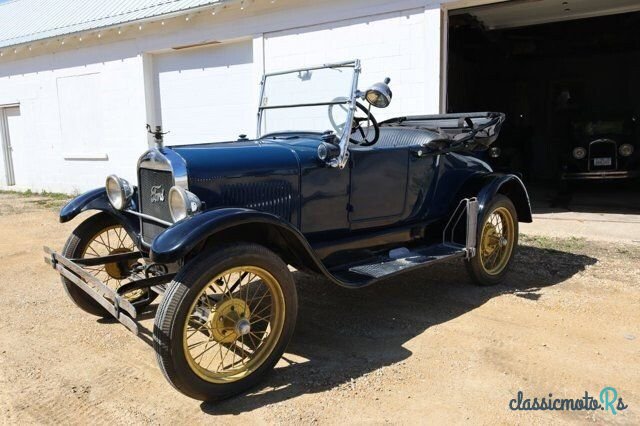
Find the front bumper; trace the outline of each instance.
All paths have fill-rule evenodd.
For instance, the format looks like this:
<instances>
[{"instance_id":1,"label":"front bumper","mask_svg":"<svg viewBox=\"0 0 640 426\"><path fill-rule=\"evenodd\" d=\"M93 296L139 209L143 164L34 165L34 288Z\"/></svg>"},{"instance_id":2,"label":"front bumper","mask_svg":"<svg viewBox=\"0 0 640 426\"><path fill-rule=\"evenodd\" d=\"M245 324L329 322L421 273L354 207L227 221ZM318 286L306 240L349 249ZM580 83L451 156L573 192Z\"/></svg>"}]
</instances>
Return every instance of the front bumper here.
<instances>
[{"instance_id":1,"label":"front bumper","mask_svg":"<svg viewBox=\"0 0 640 426\"><path fill-rule=\"evenodd\" d=\"M590 172L584 172L570 173L566 172L561 175L561 179L566 180L594 180L617 179L625 179L632 178L640 176L640 171L592 171Z\"/></svg>"},{"instance_id":2,"label":"front bumper","mask_svg":"<svg viewBox=\"0 0 640 426\"><path fill-rule=\"evenodd\" d=\"M69 259L47 247L44 247L45 256L44 261L49 264L62 276L75 285L98 303L110 314L132 332L137 335L139 331L136 308L123 294L139 289L153 289L172 280L175 274L169 273L133 281L123 285L116 290L112 289L89 272L82 266L96 266L125 260L138 259L143 256L141 252L126 253L94 258L78 259Z\"/></svg>"}]
</instances>

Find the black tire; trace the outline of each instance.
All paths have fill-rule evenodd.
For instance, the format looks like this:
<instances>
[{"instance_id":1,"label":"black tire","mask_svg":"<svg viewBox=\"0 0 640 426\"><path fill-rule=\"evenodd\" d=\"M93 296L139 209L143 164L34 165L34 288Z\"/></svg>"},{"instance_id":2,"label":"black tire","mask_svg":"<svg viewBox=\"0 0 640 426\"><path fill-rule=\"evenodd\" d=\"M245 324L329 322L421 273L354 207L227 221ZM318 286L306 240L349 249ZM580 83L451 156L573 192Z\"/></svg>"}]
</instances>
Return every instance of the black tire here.
<instances>
[{"instance_id":1,"label":"black tire","mask_svg":"<svg viewBox=\"0 0 640 426\"><path fill-rule=\"evenodd\" d=\"M87 248L96 237L104 230L120 224L114 217L106 213L97 213L84 221L75 229L69 237L62 251L62 255L69 259L83 257ZM93 299L77 286L65 278L61 277L65 291L74 304L84 311L90 314L101 317L110 317L111 315ZM137 308L142 308L150 304L157 295L152 291L137 300L131 300L131 303Z\"/></svg>"},{"instance_id":2,"label":"black tire","mask_svg":"<svg viewBox=\"0 0 640 426\"><path fill-rule=\"evenodd\" d=\"M272 369L281 357L293 334L296 320L298 305L296 289L292 275L287 266L279 257L265 247L251 243L237 243L201 253L183 267L170 285L158 309L154 325L154 347L159 365L166 379L180 392L192 398L205 401L217 401L239 394L257 385ZM186 321L196 300L215 278L232 268L251 266L263 269L273 276L279 285L284 299L284 323L278 338L274 338L273 348L264 361L246 376L228 383L214 383L203 379L188 363L183 338L186 328Z\"/></svg>"},{"instance_id":3,"label":"black tire","mask_svg":"<svg viewBox=\"0 0 640 426\"><path fill-rule=\"evenodd\" d=\"M485 208L486 212L483 217L483 222L478 224L476 251L476 255L469 260L465 261L467 269L474 283L481 286L490 286L500 284L503 280L509 269L518 245L518 220L516 210L511 200L507 197L501 194L497 194ZM506 212L510 214L513 224L513 239L506 263L500 270L495 273L489 273L483 265L481 257L483 230L492 213L497 211Z\"/></svg>"}]
</instances>

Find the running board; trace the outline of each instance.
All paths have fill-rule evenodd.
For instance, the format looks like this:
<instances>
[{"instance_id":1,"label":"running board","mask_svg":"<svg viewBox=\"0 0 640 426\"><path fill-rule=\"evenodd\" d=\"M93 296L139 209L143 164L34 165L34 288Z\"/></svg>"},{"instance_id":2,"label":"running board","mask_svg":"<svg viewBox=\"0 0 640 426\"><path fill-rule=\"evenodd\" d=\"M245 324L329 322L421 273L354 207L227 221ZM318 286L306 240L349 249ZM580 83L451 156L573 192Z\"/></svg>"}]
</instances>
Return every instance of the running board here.
<instances>
[{"instance_id":1,"label":"running board","mask_svg":"<svg viewBox=\"0 0 640 426\"><path fill-rule=\"evenodd\" d=\"M476 248L477 222L479 208L477 198L463 198L453 211L442 231L442 243L415 248L411 251L406 248L402 247L389 251L387 255L377 257L375 261L350 267L336 274L340 277L352 280L354 276L348 277L350 273L377 279L404 271L437 263L456 258L470 259L476 255Z\"/></svg>"},{"instance_id":2,"label":"running board","mask_svg":"<svg viewBox=\"0 0 640 426\"><path fill-rule=\"evenodd\" d=\"M439 244L424 248L404 253L402 257L396 258L379 259L377 262L359 265L349 268L350 272L375 278L379 278L406 270L429 265L456 258L462 258L467 256L467 251L464 246L451 244Z\"/></svg>"}]
</instances>

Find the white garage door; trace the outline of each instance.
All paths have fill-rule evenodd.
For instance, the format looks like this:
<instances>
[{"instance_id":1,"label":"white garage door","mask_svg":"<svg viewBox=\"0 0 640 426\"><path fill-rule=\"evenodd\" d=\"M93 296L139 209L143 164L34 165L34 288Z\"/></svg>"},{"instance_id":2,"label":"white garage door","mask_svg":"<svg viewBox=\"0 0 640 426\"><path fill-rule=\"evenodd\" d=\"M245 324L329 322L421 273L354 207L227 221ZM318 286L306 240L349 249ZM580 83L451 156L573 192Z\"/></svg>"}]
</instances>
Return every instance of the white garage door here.
<instances>
[{"instance_id":1,"label":"white garage door","mask_svg":"<svg viewBox=\"0 0 640 426\"><path fill-rule=\"evenodd\" d=\"M196 48L158 55L154 58L155 82L163 129L170 132L165 139L167 144L201 143L215 141L234 140L242 133L250 135L255 134L255 121L258 85L253 75L252 41L246 41Z\"/></svg>"},{"instance_id":2,"label":"white garage door","mask_svg":"<svg viewBox=\"0 0 640 426\"><path fill-rule=\"evenodd\" d=\"M439 96L440 10L427 11L421 9L376 16L360 18L304 28L265 34L265 67L267 72L304 66L355 59L361 59L363 72L360 77L360 88L364 88L389 76L394 99L388 109L373 111L377 118L381 118L409 114L437 113Z\"/></svg>"}]
</instances>

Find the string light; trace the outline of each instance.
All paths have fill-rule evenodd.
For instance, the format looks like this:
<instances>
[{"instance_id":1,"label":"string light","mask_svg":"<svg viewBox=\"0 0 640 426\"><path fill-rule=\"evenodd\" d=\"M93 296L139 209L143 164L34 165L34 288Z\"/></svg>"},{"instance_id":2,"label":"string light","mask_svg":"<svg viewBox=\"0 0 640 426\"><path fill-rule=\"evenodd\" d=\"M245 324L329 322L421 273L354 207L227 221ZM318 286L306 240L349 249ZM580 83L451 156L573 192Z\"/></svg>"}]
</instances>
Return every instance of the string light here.
<instances>
[{"instance_id":1,"label":"string light","mask_svg":"<svg viewBox=\"0 0 640 426\"><path fill-rule=\"evenodd\" d=\"M216 15L216 8L214 7L211 12L211 15Z\"/></svg>"},{"instance_id":2,"label":"string light","mask_svg":"<svg viewBox=\"0 0 640 426\"><path fill-rule=\"evenodd\" d=\"M122 29L120 28L119 27L117 33L118 31L118 35L122 34Z\"/></svg>"},{"instance_id":3,"label":"string light","mask_svg":"<svg viewBox=\"0 0 640 426\"><path fill-rule=\"evenodd\" d=\"M100 38L102 37L102 34L100 33L98 33L97 37Z\"/></svg>"},{"instance_id":4,"label":"string light","mask_svg":"<svg viewBox=\"0 0 640 426\"><path fill-rule=\"evenodd\" d=\"M82 37L79 37L78 41L79 39L79 42L82 42L83 38L82 40Z\"/></svg>"},{"instance_id":5,"label":"string light","mask_svg":"<svg viewBox=\"0 0 640 426\"><path fill-rule=\"evenodd\" d=\"M240 10L244 10L245 9L244 0L242 0L241 3Z\"/></svg>"},{"instance_id":6,"label":"string light","mask_svg":"<svg viewBox=\"0 0 640 426\"><path fill-rule=\"evenodd\" d=\"M165 25L165 21L161 21L161 25L164 26Z\"/></svg>"},{"instance_id":7,"label":"string light","mask_svg":"<svg viewBox=\"0 0 640 426\"><path fill-rule=\"evenodd\" d=\"M138 28L140 30L142 30L142 25L139 25Z\"/></svg>"}]
</instances>

